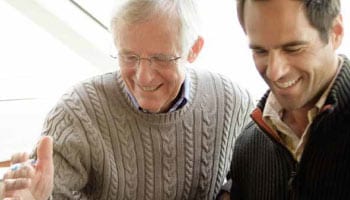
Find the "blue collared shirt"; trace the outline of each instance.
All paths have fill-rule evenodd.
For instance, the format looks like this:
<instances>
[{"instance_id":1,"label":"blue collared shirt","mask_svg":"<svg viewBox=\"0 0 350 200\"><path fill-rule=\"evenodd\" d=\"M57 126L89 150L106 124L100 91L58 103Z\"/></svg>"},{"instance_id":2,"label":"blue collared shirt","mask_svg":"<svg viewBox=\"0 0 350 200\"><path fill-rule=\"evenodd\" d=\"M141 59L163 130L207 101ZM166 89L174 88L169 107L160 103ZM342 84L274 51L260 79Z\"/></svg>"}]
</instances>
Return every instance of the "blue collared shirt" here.
<instances>
[{"instance_id":1,"label":"blue collared shirt","mask_svg":"<svg viewBox=\"0 0 350 200\"><path fill-rule=\"evenodd\" d=\"M190 93L190 78L188 77L188 73L186 70L185 77L183 84L181 86L180 91L180 95L167 112L172 112L177 110L184 106L188 101ZM126 91L132 102L135 107L142 111L144 111L139 105L135 97L131 94L127 88L126 87Z\"/></svg>"}]
</instances>

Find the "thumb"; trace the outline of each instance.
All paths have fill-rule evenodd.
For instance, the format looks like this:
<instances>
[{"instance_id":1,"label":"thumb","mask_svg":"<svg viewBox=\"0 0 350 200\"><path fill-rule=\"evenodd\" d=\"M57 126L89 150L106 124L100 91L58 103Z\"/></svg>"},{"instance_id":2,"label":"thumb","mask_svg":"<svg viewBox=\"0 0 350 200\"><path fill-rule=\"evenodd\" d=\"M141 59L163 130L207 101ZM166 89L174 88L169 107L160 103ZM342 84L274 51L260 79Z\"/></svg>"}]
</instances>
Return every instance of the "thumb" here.
<instances>
[{"instance_id":1,"label":"thumb","mask_svg":"<svg viewBox=\"0 0 350 200\"><path fill-rule=\"evenodd\" d=\"M45 136L41 138L38 144L37 151L37 164L36 168L39 170L41 170L48 166L51 166L53 163L52 157L53 153L53 141L51 137L49 136Z\"/></svg>"}]
</instances>

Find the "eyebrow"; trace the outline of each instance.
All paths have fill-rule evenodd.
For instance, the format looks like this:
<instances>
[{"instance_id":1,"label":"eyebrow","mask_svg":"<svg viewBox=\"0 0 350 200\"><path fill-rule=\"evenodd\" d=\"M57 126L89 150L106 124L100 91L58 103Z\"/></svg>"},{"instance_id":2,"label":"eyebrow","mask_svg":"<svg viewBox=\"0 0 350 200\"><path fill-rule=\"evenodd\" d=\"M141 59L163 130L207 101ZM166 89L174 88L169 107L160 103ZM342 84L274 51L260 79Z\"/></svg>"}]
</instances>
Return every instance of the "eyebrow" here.
<instances>
[{"instance_id":1,"label":"eyebrow","mask_svg":"<svg viewBox=\"0 0 350 200\"><path fill-rule=\"evenodd\" d=\"M308 43L309 42L303 41L291 41L293 42L289 42L281 45L277 45L272 48L284 48L293 46L304 45ZM249 44L249 48L252 49L265 49L265 48L259 45L253 44Z\"/></svg>"},{"instance_id":2,"label":"eyebrow","mask_svg":"<svg viewBox=\"0 0 350 200\"><path fill-rule=\"evenodd\" d=\"M125 54L135 54L135 53L129 50L125 49L121 49L118 53Z\"/></svg>"}]
</instances>

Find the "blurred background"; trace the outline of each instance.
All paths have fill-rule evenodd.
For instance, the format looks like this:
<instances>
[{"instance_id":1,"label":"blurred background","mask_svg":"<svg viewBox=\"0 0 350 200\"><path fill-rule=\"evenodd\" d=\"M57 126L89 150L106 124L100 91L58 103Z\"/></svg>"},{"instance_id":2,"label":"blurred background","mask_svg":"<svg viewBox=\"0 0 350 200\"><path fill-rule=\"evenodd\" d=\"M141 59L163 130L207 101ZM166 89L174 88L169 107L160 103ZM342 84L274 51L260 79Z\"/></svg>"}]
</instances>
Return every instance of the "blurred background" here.
<instances>
[{"instance_id":1,"label":"blurred background","mask_svg":"<svg viewBox=\"0 0 350 200\"><path fill-rule=\"evenodd\" d=\"M0 161L8 159L13 153L23 151L31 152L40 135L42 125L45 116L61 95L73 84L88 77L117 69L116 62L110 56L113 50L112 40L109 31L109 20L114 0L62 0L58 1L46 0L0 0L0 121ZM255 99L259 99L267 87L255 70L245 38L236 18L235 5L235 0L203 1L199 4L202 15L202 25L205 42L204 48L195 65L196 67L205 68L224 74L251 91ZM350 55L350 16L349 12L350 0L342 0L343 16L345 27L345 38L339 52ZM2 178L3 168L0 174Z\"/></svg>"}]
</instances>

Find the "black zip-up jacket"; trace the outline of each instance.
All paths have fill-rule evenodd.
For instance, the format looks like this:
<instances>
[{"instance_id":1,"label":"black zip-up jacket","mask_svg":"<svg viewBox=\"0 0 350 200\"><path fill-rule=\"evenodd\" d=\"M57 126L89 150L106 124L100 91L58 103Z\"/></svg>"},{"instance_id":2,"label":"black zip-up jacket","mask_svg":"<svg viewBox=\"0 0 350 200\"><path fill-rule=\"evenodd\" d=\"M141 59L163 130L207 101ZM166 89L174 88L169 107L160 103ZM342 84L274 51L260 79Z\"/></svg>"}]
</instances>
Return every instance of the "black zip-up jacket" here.
<instances>
[{"instance_id":1,"label":"black zip-up jacket","mask_svg":"<svg viewBox=\"0 0 350 200\"><path fill-rule=\"evenodd\" d=\"M315 118L310 127L310 135L299 163L294 160L291 154L281 143L275 133L262 121L262 113L269 91L265 94L252 114L253 121L248 125L245 130L239 137L236 142L232 160L231 171L232 180L231 199L259 199L263 200L306 199L308 200L313 199L317 200L326 199L350 199L350 61L344 56L342 56L344 60L343 66L336 79L327 98L325 105L319 115Z\"/></svg>"}]
</instances>

